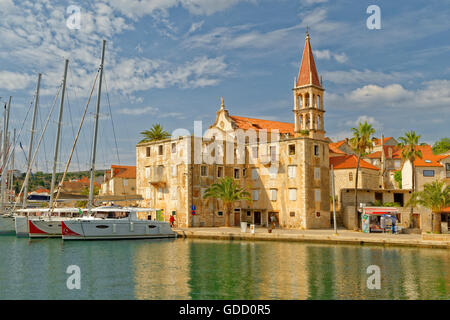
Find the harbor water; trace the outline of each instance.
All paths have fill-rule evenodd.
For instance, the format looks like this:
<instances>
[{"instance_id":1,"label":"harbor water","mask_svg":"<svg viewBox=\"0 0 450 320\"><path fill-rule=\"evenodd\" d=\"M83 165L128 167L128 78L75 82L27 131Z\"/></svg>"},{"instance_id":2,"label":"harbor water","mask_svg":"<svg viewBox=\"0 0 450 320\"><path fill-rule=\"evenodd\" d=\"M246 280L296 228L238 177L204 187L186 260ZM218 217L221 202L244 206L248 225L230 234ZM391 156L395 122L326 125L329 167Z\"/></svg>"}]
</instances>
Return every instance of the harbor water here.
<instances>
[{"instance_id":1,"label":"harbor water","mask_svg":"<svg viewBox=\"0 0 450 320\"><path fill-rule=\"evenodd\" d=\"M28 240L11 236L1 236L0 241L0 299L220 299L427 299L450 299L450 255L449 250L394 247L307 244L309 243L222 241L186 239L99 241L63 241L59 239ZM78 266L80 271L80 289L68 289L67 282L72 273L67 273L68 266ZM368 273L368 266L379 266L381 279L379 289L369 289L367 282L372 273Z\"/></svg>"}]
</instances>

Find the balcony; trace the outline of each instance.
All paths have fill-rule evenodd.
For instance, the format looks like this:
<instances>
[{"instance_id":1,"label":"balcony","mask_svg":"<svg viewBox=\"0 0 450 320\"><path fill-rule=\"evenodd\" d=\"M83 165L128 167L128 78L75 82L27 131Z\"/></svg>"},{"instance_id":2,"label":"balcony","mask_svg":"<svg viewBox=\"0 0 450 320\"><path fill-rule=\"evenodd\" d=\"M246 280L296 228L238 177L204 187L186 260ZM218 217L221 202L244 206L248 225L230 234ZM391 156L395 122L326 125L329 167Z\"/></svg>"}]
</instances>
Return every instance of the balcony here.
<instances>
[{"instance_id":1,"label":"balcony","mask_svg":"<svg viewBox=\"0 0 450 320\"><path fill-rule=\"evenodd\" d=\"M166 177L163 170L155 170L155 172L152 172L152 173L148 179L149 183L153 185L161 185L166 184Z\"/></svg>"}]
</instances>

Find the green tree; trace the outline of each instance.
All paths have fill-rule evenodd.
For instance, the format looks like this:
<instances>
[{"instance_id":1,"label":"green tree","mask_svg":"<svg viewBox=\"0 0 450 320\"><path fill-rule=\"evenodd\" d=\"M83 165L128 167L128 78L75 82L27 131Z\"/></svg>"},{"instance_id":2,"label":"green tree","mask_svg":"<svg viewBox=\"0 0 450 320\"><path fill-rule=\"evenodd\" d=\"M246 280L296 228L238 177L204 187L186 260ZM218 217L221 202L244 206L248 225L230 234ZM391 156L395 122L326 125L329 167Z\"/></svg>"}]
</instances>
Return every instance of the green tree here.
<instances>
[{"instance_id":1,"label":"green tree","mask_svg":"<svg viewBox=\"0 0 450 320\"><path fill-rule=\"evenodd\" d=\"M250 195L245 189L240 187L231 177L226 177L221 179L216 183L212 184L204 193L204 199L214 198L215 199L222 200L225 208L226 213L225 218L225 226L230 227L230 216L233 202L241 200L251 200Z\"/></svg>"},{"instance_id":2,"label":"green tree","mask_svg":"<svg viewBox=\"0 0 450 320\"><path fill-rule=\"evenodd\" d=\"M398 139L400 142L396 145L402 149L401 153L403 161L408 161L411 163L412 171L412 191L415 192L415 186L416 182L414 161L418 158L422 159L422 152L418 149L420 136L422 135L418 135L412 130L404 134L406 135ZM413 206L411 206L410 217L409 221L411 221L411 217L413 213Z\"/></svg>"},{"instance_id":3,"label":"green tree","mask_svg":"<svg viewBox=\"0 0 450 320\"><path fill-rule=\"evenodd\" d=\"M358 215L357 200L357 194L358 180L360 161L362 157L368 153L373 147L372 137L376 130L366 121L363 123L360 122L358 128L352 128L351 130L353 135L351 139L349 140L349 144L352 149L357 157L357 164L355 182L355 194L354 199L355 213L356 217Z\"/></svg>"},{"instance_id":4,"label":"green tree","mask_svg":"<svg viewBox=\"0 0 450 320\"><path fill-rule=\"evenodd\" d=\"M395 171L394 175L394 179L398 184L399 189L402 189L402 171L400 170L396 171Z\"/></svg>"},{"instance_id":5,"label":"green tree","mask_svg":"<svg viewBox=\"0 0 450 320\"><path fill-rule=\"evenodd\" d=\"M170 138L170 134L164 130L162 126L158 123L152 126L150 130L146 130L141 132L140 134L144 137L139 143L154 141L162 140Z\"/></svg>"},{"instance_id":6,"label":"green tree","mask_svg":"<svg viewBox=\"0 0 450 320\"><path fill-rule=\"evenodd\" d=\"M432 147L433 153L436 154L440 154L450 150L450 138L442 138L434 143Z\"/></svg>"},{"instance_id":7,"label":"green tree","mask_svg":"<svg viewBox=\"0 0 450 320\"><path fill-rule=\"evenodd\" d=\"M430 183L424 185L424 190L419 192L414 192L409 200L408 204L412 206L420 205L427 208L431 209L432 213L433 220L432 227L433 232L437 233L441 233L441 222L440 215L443 209L450 206L450 186L445 184L444 181L439 181L437 180Z\"/></svg>"}]
</instances>

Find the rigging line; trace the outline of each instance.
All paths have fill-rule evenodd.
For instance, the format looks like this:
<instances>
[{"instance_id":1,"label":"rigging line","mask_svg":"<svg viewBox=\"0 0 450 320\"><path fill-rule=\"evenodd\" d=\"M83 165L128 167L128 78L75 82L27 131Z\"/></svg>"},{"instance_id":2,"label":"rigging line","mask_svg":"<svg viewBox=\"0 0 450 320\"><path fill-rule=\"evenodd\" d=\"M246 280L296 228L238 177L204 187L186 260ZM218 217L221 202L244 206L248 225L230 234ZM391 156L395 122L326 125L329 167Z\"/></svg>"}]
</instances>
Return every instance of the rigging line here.
<instances>
[{"instance_id":1,"label":"rigging line","mask_svg":"<svg viewBox=\"0 0 450 320\"><path fill-rule=\"evenodd\" d=\"M110 116L112 125L113 133L115 143L117 158L120 166L121 163L120 162L119 152L116 135L112 112L111 110L111 106L109 97L109 93L107 84L106 75L104 77L105 82L105 86L107 99Z\"/></svg>"},{"instance_id":2,"label":"rigging line","mask_svg":"<svg viewBox=\"0 0 450 320\"><path fill-rule=\"evenodd\" d=\"M31 168L34 162L41 143L49 122L52 114L56 105L57 99L59 95L62 88L62 84L61 84L58 89L57 93L53 102L53 105L46 120L45 126L42 132L40 137L35 151L34 152L32 159L30 163L30 167L27 170L27 172L23 183L20 191L17 197L17 199L12 210L13 211L15 211L18 203L20 199L20 197L24 190L25 184L28 181L31 170Z\"/></svg>"},{"instance_id":3,"label":"rigging line","mask_svg":"<svg viewBox=\"0 0 450 320\"><path fill-rule=\"evenodd\" d=\"M69 98L68 91L66 95L67 97L68 108L69 112L70 118L72 130L73 139L75 139L75 134L71 109ZM75 154L77 161L78 167L78 171L81 171L79 157L78 158L78 153L75 149Z\"/></svg>"},{"instance_id":4,"label":"rigging line","mask_svg":"<svg viewBox=\"0 0 450 320\"><path fill-rule=\"evenodd\" d=\"M112 126L114 139L116 148L117 160L118 158L119 165L121 165L119 154L119 150L116 136L114 123L113 118L110 101L109 97L109 93L107 83L106 76L106 74L104 78L105 82L105 86L107 99L109 110ZM124 179L126 178L122 178L121 180L122 184L122 190L124 197L125 201L127 198L126 193ZM111 168L111 176L113 173L113 168Z\"/></svg>"},{"instance_id":5,"label":"rigging line","mask_svg":"<svg viewBox=\"0 0 450 320\"><path fill-rule=\"evenodd\" d=\"M86 132L84 131L81 132L83 143L83 145L88 145L88 140L86 137ZM78 92L79 89L78 86L74 86L74 92L75 98L78 102L80 100ZM74 73L72 70L70 64L69 67L69 74L71 78L72 83L76 83L74 81ZM89 161L87 161L86 164L87 167L89 162ZM87 158L90 159L90 158L91 157Z\"/></svg>"},{"instance_id":6,"label":"rigging line","mask_svg":"<svg viewBox=\"0 0 450 320\"><path fill-rule=\"evenodd\" d=\"M55 198L52 204L50 204L51 209L49 215L51 215L52 214L56 204L57 200L59 197L68 169L69 166L73 155L76 144L80 135L80 131L81 131L88 108L94 91L98 77L100 73L100 67L98 70L88 99L87 104L84 111L77 134L75 138L71 152L64 171L63 175L57 188L57 193Z\"/></svg>"}]
</instances>

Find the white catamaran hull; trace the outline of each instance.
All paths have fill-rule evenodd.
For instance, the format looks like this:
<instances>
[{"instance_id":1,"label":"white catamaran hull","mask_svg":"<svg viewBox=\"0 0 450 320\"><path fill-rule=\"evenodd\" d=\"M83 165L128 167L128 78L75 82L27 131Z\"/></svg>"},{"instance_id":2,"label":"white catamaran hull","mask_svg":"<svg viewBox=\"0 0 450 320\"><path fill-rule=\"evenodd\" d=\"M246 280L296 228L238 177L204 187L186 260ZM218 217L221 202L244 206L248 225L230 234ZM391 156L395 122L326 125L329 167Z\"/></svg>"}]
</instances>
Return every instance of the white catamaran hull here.
<instances>
[{"instance_id":1,"label":"white catamaran hull","mask_svg":"<svg viewBox=\"0 0 450 320\"><path fill-rule=\"evenodd\" d=\"M15 228L16 236L19 237L27 237L29 236L28 221L29 220L28 216L15 216Z\"/></svg>"},{"instance_id":2,"label":"white catamaran hull","mask_svg":"<svg viewBox=\"0 0 450 320\"><path fill-rule=\"evenodd\" d=\"M4 216L0 216L0 234L5 234L3 235L10 234L15 234L15 218L12 216L6 215L2 215Z\"/></svg>"},{"instance_id":3,"label":"white catamaran hull","mask_svg":"<svg viewBox=\"0 0 450 320\"><path fill-rule=\"evenodd\" d=\"M170 225L166 222L147 220L141 220L131 221L125 218L126 219L98 219L96 220L80 219L71 220L62 222L62 238L65 240L87 240L91 239L95 240L104 239L134 239L157 238L174 238L178 235L170 228Z\"/></svg>"}]
</instances>

